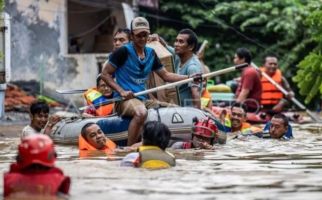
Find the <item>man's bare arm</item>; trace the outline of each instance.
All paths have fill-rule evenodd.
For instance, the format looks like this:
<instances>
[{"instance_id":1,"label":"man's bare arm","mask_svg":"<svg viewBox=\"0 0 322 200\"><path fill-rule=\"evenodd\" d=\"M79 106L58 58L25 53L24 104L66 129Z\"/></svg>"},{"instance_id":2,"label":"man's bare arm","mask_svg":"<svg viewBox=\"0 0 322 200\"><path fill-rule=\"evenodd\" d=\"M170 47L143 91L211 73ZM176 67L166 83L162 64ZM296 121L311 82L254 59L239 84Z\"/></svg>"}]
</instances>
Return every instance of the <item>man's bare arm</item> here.
<instances>
[{"instance_id":1,"label":"man's bare arm","mask_svg":"<svg viewBox=\"0 0 322 200\"><path fill-rule=\"evenodd\" d=\"M250 91L249 89L242 89L239 95L236 100L236 102L240 103L246 100Z\"/></svg>"},{"instance_id":2,"label":"man's bare arm","mask_svg":"<svg viewBox=\"0 0 322 200\"><path fill-rule=\"evenodd\" d=\"M116 91L123 97L127 99L133 98L133 92L131 91L124 91L114 80L112 76L116 70L110 63L106 63L104 66L101 77L102 77L103 82L104 81L112 88Z\"/></svg>"},{"instance_id":3,"label":"man's bare arm","mask_svg":"<svg viewBox=\"0 0 322 200\"><path fill-rule=\"evenodd\" d=\"M192 98L194 107L200 109L201 109L201 103L200 92L198 87L192 86L191 89Z\"/></svg>"},{"instance_id":4,"label":"man's bare arm","mask_svg":"<svg viewBox=\"0 0 322 200\"><path fill-rule=\"evenodd\" d=\"M180 75L173 73L168 72L165 68L163 68L155 72L166 82L175 82L187 79L189 77L186 75Z\"/></svg>"}]
</instances>

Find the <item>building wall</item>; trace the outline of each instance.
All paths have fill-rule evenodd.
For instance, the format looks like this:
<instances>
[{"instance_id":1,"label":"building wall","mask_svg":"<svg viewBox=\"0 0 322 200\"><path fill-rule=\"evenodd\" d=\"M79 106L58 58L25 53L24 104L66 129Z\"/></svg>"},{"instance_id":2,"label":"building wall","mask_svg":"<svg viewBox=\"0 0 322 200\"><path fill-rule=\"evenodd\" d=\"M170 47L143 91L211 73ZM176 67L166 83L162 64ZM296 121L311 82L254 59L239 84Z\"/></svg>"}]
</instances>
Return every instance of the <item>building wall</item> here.
<instances>
[{"instance_id":1,"label":"building wall","mask_svg":"<svg viewBox=\"0 0 322 200\"><path fill-rule=\"evenodd\" d=\"M95 85L95 79L98 73L98 57L106 57L106 53L100 54L68 54L67 17L67 0L5 0L5 11L11 16L11 81L29 81L34 80L38 81L43 80L45 94L55 97L59 97L53 92L57 89L81 89L91 87ZM71 98L79 98L79 96L75 96Z\"/></svg>"}]
</instances>

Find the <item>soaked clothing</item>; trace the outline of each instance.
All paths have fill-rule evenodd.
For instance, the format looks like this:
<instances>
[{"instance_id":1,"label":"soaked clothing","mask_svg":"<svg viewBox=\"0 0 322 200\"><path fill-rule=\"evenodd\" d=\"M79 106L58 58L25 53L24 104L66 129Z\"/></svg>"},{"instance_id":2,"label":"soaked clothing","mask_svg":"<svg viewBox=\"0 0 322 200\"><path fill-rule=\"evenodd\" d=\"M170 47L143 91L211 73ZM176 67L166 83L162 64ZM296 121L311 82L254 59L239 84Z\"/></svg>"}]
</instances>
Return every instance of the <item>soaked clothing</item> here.
<instances>
[{"instance_id":1,"label":"soaked clothing","mask_svg":"<svg viewBox=\"0 0 322 200\"><path fill-rule=\"evenodd\" d=\"M242 90L243 89L248 89L249 93L246 99L243 103L245 103L248 108L247 112L248 111L251 112L255 111L260 108L260 103L261 99L262 89L261 81L259 72L254 69L254 68L250 66L245 68L244 68L241 76L241 80L236 92L236 96L238 97Z\"/></svg>"},{"instance_id":2,"label":"soaked clothing","mask_svg":"<svg viewBox=\"0 0 322 200\"><path fill-rule=\"evenodd\" d=\"M31 135L38 134L42 134L43 132L43 128L40 132L36 130L29 125L28 125L24 127L21 134L20 135L21 140L24 136L25 137Z\"/></svg>"},{"instance_id":3,"label":"soaked clothing","mask_svg":"<svg viewBox=\"0 0 322 200\"><path fill-rule=\"evenodd\" d=\"M82 136L83 135L79 135L79 155L81 158L84 157L90 157L90 155L96 152L103 152L108 155L111 155L114 151L116 148L116 144L111 140L107 138L106 139L106 143L104 148L102 149L97 149L89 144Z\"/></svg>"},{"instance_id":4,"label":"soaked clothing","mask_svg":"<svg viewBox=\"0 0 322 200\"><path fill-rule=\"evenodd\" d=\"M270 133L269 135L269 131L271 124L269 121L265 126L262 132L261 133L256 135L257 136L261 138L271 138ZM289 123L288 128L287 132L280 138L284 140L289 140L293 138L293 133L291 125Z\"/></svg>"},{"instance_id":5,"label":"soaked clothing","mask_svg":"<svg viewBox=\"0 0 322 200\"><path fill-rule=\"evenodd\" d=\"M189 149L194 148L193 145L194 144L190 141L186 142L180 141L182 142L176 142L170 147L173 149Z\"/></svg>"},{"instance_id":6,"label":"soaked clothing","mask_svg":"<svg viewBox=\"0 0 322 200\"><path fill-rule=\"evenodd\" d=\"M195 54L187 61L185 63L181 63L179 56L175 54L174 49L171 47L167 46L167 49L174 55L174 59L175 69L176 73L182 75L187 75L189 76L198 73L202 73L202 69L203 69L202 65L198 58ZM180 104L182 106L193 106L192 96L191 87L198 87L200 90L200 85L190 82L190 83L179 86Z\"/></svg>"},{"instance_id":7,"label":"soaked clothing","mask_svg":"<svg viewBox=\"0 0 322 200\"><path fill-rule=\"evenodd\" d=\"M140 92L146 90L146 83L149 74L153 71L157 71L163 68L163 66L160 61L155 52L152 48L146 47L144 49L145 57L144 59L140 59L137 54L135 50L134 46L132 42L130 42L117 50L110 55L109 62L116 70L115 73L116 82L123 90L127 91L131 91L134 93ZM140 100L146 100L148 95L143 95L136 97ZM114 98L120 97L120 93L116 92L114 94Z\"/></svg>"},{"instance_id":8,"label":"soaked clothing","mask_svg":"<svg viewBox=\"0 0 322 200\"><path fill-rule=\"evenodd\" d=\"M173 155L163 150L156 146L148 146L142 145L144 146L139 147L138 152L128 154L122 161L121 166L126 166L139 167L149 169L160 169L172 167L176 165L175 158Z\"/></svg>"},{"instance_id":9,"label":"soaked clothing","mask_svg":"<svg viewBox=\"0 0 322 200\"><path fill-rule=\"evenodd\" d=\"M70 186L70 178L64 175L62 171L58 168L52 167L47 170L38 170L34 169L34 170L21 169L17 163L15 163L10 166L10 171L4 174L4 197L7 197L16 193L26 193L34 195L43 195L54 196L59 193L68 194Z\"/></svg>"}]
</instances>

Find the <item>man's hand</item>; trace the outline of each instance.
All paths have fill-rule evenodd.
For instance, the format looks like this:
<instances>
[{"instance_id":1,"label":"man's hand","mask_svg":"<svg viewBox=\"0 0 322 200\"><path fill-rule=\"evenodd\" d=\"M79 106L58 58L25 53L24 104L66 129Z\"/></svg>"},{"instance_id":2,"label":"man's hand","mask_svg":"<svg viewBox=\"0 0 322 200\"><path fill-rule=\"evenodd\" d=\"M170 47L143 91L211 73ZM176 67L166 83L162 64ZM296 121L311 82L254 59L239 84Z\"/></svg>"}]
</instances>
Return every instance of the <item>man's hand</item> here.
<instances>
[{"instance_id":1,"label":"man's hand","mask_svg":"<svg viewBox=\"0 0 322 200\"><path fill-rule=\"evenodd\" d=\"M126 100L131 99L135 97L133 92L131 91L122 91L120 94L122 98L124 98Z\"/></svg>"},{"instance_id":2,"label":"man's hand","mask_svg":"<svg viewBox=\"0 0 322 200\"><path fill-rule=\"evenodd\" d=\"M61 117L57 115L52 115L51 117L50 115L47 126L51 128L58 122L61 120Z\"/></svg>"},{"instance_id":3,"label":"man's hand","mask_svg":"<svg viewBox=\"0 0 322 200\"><path fill-rule=\"evenodd\" d=\"M187 77L189 78L193 78L194 83L199 84L202 82L202 73L194 73L196 74L192 74Z\"/></svg>"},{"instance_id":4,"label":"man's hand","mask_svg":"<svg viewBox=\"0 0 322 200\"><path fill-rule=\"evenodd\" d=\"M158 34L151 34L150 36L149 34L148 41L149 42L159 41L158 42L160 41L160 38Z\"/></svg>"},{"instance_id":5,"label":"man's hand","mask_svg":"<svg viewBox=\"0 0 322 200\"><path fill-rule=\"evenodd\" d=\"M290 100L291 99L296 95L293 94L295 93L291 91L287 93L286 98Z\"/></svg>"}]
</instances>

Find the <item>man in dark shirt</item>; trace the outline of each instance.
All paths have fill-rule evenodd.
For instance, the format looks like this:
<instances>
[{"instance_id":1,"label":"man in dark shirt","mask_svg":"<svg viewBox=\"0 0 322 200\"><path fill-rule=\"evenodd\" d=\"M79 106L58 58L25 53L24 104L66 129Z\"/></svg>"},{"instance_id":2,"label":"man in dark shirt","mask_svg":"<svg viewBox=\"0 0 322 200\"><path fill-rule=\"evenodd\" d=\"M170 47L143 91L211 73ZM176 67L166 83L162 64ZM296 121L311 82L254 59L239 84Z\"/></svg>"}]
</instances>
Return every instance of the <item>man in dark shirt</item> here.
<instances>
[{"instance_id":1,"label":"man in dark shirt","mask_svg":"<svg viewBox=\"0 0 322 200\"><path fill-rule=\"evenodd\" d=\"M108 64L104 68L102 74L102 79L105 81L115 90L114 97L122 97L123 101L116 103L115 107L116 111L119 115L132 117L128 130L128 145L132 145L138 141L140 131L144 123L147 116L147 108L153 107L158 103L152 100L148 100L146 95L134 96L134 93L140 92L146 90L145 85L149 74L154 71L166 82L174 82L186 79L188 76L171 73L164 68L153 49L146 46L150 31L149 24L145 18L141 17L136 17L131 23L131 34L132 42L128 43L111 54ZM116 83L111 76L115 73Z\"/></svg>"},{"instance_id":2,"label":"man in dark shirt","mask_svg":"<svg viewBox=\"0 0 322 200\"><path fill-rule=\"evenodd\" d=\"M251 54L248 49L244 48L238 48L234 57L234 64L236 65L244 63L248 63L250 65L249 66L243 69L240 82L236 92L236 102L239 103L244 103L247 107L247 111L250 112L255 112L259 110L260 108L260 104L262 89L260 77L260 73L254 69L251 65Z\"/></svg>"}]
</instances>

